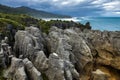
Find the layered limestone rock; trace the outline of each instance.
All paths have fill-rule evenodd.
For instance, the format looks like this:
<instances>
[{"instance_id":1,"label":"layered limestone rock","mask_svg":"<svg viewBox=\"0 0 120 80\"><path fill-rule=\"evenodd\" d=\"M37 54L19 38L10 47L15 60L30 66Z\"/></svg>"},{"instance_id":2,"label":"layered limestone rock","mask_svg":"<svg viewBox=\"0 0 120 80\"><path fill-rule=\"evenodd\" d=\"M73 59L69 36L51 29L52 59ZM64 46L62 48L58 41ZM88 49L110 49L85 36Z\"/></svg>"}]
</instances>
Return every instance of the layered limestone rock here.
<instances>
[{"instance_id":1,"label":"layered limestone rock","mask_svg":"<svg viewBox=\"0 0 120 80\"><path fill-rule=\"evenodd\" d=\"M41 76L41 74L34 66L31 61L30 62L27 58L23 60L25 66L26 72L29 78L29 80L43 80Z\"/></svg>"},{"instance_id":2,"label":"layered limestone rock","mask_svg":"<svg viewBox=\"0 0 120 80\"><path fill-rule=\"evenodd\" d=\"M29 57L31 60L31 58L34 54L36 52L42 50L44 51L44 44L43 46L44 42L43 43L44 39L42 36L41 32L38 28L34 27L29 27L24 30L26 31L18 31L15 36L15 43L14 48L15 52L17 52L16 56L19 57L21 55L23 55L24 59L25 57Z\"/></svg>"},{"instance_id":3,"label":"layered limestone rock","mask_svg":"<svg viewBox=\"0 0 120 80\"><path fill-rule=\"evenodd\" d=\"M86 42L83 38L84 37L80 37L79 34L72 29L65 29L67 30L58 29L57 27L53 27L50 32L48 37L48 41L51 47L51 52L53 52L57 53L61 60L62 58L63 60L68 62L72 64L69 65L72 65L74 69L75 73L77 73L77 71L75 70L77 69L79 73L83 73L82 74L86 71L84 69L87 65L91 65L89 67L93 66L92 65L92 61L93 59L91 51L87 44L87 40ZM76 67L76 69L74 68Z\"/></svg>"},{"instance_id":4,"label":"layered limestone rock","mask_svg":"<svg viewBox=\"0 0 120 80\"><path fill-rule=\"evenodd\" d=\"M26 31L18 31L15 36L15 42L14 49L16 53L15 55L18 57L23 58L29 58L38 70L42 71L48 68L48 64L47 66L48 60L45 54L41 50L45 51L44 48L45 50L44 45L44 39L41 32L38 28L34 27L29 27L24 30Z\"/></svg>"},{"instance_id":5,"label":"layered limestone rock","mask_svg":"<svg viewBox=\"0 0 120 80\"><path fill-rule=\"evenodd\" d=\"M79 75L75 69L73 64L70 62L66 60L61 59L58 54L54 53L50 55L49 60L49 67L47 71L46 72L47 76L48 75L49 80L79 80Z\"/></svg>"},{"instance_id":6,"label":"layered limestone rock","mask_svg":"<svg viewBox=\"0 0 120 80\"><path fill-rule=\"evenodd\" d=\"M11 47L7 44L8 42L8 37L5 37L5 39L1 41L1 45L0 58L0 66L3 68L7 68L9 66L10 62L10 55L12 54L11 49Z\"/></svg>"},{"instance_id":7,"label":"layered limestone rock","mask_svg":"<svg viewBox=\"0 0 120 80\"><path fill-rule=\"evenodd\" d=\"M87 29L83 31L79 30L79 28L74 28L62 30L63 29L59 29L56 27L52 27L48 36L48 39L47 37L50 47L51 53L55 52L60 58L61 59L72 63L77 71L78 71L80 75L80 79L83 80L87 80L92 78L91 74L94 70L99 69L99 66L101 66L105 68L111 69L111 67L113 71L108 72L109 74L113 74L115 69L115 71L117 70L118 72L114 74L116 74L116 75L120 74L119 71L120 66L119 61L120 63L120 47L119 43L120 39L120 31L113 32L107 31L102 31L104 32L93 30L87 30ZM113 78L116 80L120 79L120 77L118 78ZM93 80L97 80L96 78Z\"/></svg>"},{"instance_id":8,"label":"layered limestone rock","mask_svg":"<svg viewBox=\"0 0 120 80\"><path fill-rule=\"evenodd\" d=\"M92 53L95 57L96 55L96 62L97 64L106 65L110 66L116 69L120 70L120 63L119 65L120 59L120 31L113 32L103 31L105 32L97 31L90 31L86 30L88 31L84 31L82 34L83 37L88 41L90 42L88 43L90 47L93 52Z\"/></svg>"},{"instance_id":9,"label":"layered limestone rock","mask_svg":"<svg viewBox=\"0 0 120 80\"><path fill-rule=\"evenodd\" d=\"M1 45L0 60L1 61L0 64L1 67L5 68L4 73L5 71L4 76L4 78L8 79L17 80L43 80L41 76L41 74L36 68L32 63L32 62L34 59L35 57L35 60L36 64L34 64L38 67L37 68L44 69L48 66L46 66L47 60L47 59L44 53L41 51L39 51L44 49L43 46L44 48L42 41L43 41L41 35L42 37L40 30L38 28L32 27L32 29L26 28L26 31L18 31L18 33L19 37L15 38L18 39L16 44L15 42L15 52L11 52L11 48L7 43L9 42L7 37L5 37L5 39L1 41ZM29 61L28 59L23 59L25 58L29 58L31 61ZM43 62L45 63L39 61L41 60L46 62ZM28 34L31 33L31 35ZM40 63L42 63L40 65L39 62ZM40 41L40 45L39 43ZM42 64L44 64L42 65L41 65Z\"/></svg>"},{"instance_id":10,"label":"layered limestone rock","mask_svg":"<svg viewBox=\"0 0 120 80\"><path fill-rule=\"evenodd\" d=\"M5 78L9 79L18 80L120 80L120 31L113 31L115 32L109 31L103 31L103 32L95 30L80 30L80 28L73 27L68 29L60 29L56 27L52 27L48 35L43 35L41 31L38 28L30 26L32 27L28 27L24 30L21 30L16 33L15 37L14 52L13 50L12 52L10 47L7 43L8 38L6 38L1 42L0 61L0 66L4 67L6 69L5 72Z\"/></svg>"},{"instance_id":11,"label":"layered limestone rock","mask_svg":"<svg viewBox=\"0 0 120 80\"><path fill-rule=\"evenodd\" d=\"M21 59L15 58L17 57L12 57L11 64L9 68L5 71L4 76L6 79L19 80L43 80L41 74L34 66L31 61L30 62L27 58L23 60Z\"/></svg>"},{"instance_id":12,"label":"layered limestone rock","mask_svg":"<svg viewBox=\"0 0 120 80\"><path fill-rule=\"evenodd\" d=\"M61 53L61 54L63 57L62 59L60 55L58 55L58 58L60 59L54 59L54 57L51 58L51 55L48 59L46 56L44 52L42 52L45 50L44 47L45 46L44 43L44 39L41 34L39 29L34 27L29 27L28 29L27 27L25 31L19 31L16 33L15 40L15 47L14 45L15 50L16 54L17 52L16 56L22 58L29 58L37 69L40 71L41 71L47 75L49 79L50 80L54 80L52 79L57 80L55 79L60 80L70 80L74 79L74 78L78 80L79 79L79 75L74 67L74 66L71 61L67 59L69 59L69 56L65 55L63 54L65 53ZM56 73L53 74L53 72L56 70ZM67 52L68 54L69 55L69 52ZM40 50L44 50L42 51ZM57 70L55 69L57 68ZM55 61L56 60L58 61Z\"/></svg>"},{"instance_id":13,"label":"layered limestone rock","mask_svg":"<svg viewBox=\"0 0 120 80\"><path fill-rule=\"evenodd\" d=\"M27 76L25 72L24 64L22 60L23 59L18 59L14 57L13 57L11 61L11 65L9 69L5 72L5 78L9 79L18 80L27 80Z\"/></svg>"},{"instance_id":14,"label":"layered limestone rock","mask_svg":"<svg viewBox=\"0 0 120 80\"><path fill-rule=\"evenodd\" d=\"M102 71L98 69L92 73L92 80L109 80L109 75L108 77L107 73L102 72Z\"/></svg>"}]
</instances>

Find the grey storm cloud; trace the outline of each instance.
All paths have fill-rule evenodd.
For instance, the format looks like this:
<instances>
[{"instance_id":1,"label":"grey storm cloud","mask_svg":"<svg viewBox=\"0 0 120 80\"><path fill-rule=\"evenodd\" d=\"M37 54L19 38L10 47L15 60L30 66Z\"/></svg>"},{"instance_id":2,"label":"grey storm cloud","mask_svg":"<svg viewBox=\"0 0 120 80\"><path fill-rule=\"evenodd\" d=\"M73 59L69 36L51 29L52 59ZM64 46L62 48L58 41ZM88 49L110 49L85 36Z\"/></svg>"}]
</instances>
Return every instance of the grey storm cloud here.
<instances>
[{"instance_id":1,"label":"grey storm cloud","mask_svg":"<svg viewBox=\"0 0 120 80\"><path fill-rule=\"evenodd\" d=\"M97 15L102 16L120 16L120 0L1 0L0 3L1 3L13 6L22 6L22 5L31 7L37 9L43 10L51 12L59 13L60 14L64 14L76 16L95 16L95 15L99 16Z\"/></svg>"}]
</instances>

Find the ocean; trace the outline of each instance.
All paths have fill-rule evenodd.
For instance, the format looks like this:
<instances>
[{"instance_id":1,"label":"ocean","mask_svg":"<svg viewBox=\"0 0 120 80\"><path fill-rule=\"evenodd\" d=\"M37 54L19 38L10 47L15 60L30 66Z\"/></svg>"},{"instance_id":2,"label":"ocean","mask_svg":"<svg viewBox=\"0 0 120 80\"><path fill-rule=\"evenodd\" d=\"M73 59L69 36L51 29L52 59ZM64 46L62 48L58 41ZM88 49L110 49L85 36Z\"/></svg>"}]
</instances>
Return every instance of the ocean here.
<instances>
[{"instance_id":1,"label":"ocean","mask_svg":"<svg viewBox=\"0 0 120 80\"><path fill-rule=\"evenodd\" d=\"M120 31L120 17L77 17L76 20L77 18L77 22L79 22L83 24L87 23L85 22L90 22L91 26L93 30L98 30L105 31L103 30L114 31Z\"/></svg>"},{"instance_id":2,"label":"ocean","mask_svg":"<svg viewBox=\"0 0 120 80\"><path fill-rule=\"evenodd\" d=\"M70 20L77 22L81 22L79 23L85 24L86 22L90 22L90 24L93 30L98 30L105 31L103 30L112 31L120 31L120 17L75 17L71 18L44 18L42 19L47 21L52 20L58 20L56 19L61 20L65 21L63 20L68 21L72 21Z\"/></svg>"}]
</instances>

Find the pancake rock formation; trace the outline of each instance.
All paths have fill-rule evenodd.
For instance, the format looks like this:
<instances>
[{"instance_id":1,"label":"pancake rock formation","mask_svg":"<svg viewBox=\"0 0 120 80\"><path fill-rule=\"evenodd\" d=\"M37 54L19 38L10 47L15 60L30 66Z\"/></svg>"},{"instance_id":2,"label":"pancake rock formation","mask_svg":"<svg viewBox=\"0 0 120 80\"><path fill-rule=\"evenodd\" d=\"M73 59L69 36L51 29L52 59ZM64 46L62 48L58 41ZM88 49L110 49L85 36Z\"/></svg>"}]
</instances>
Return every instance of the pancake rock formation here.
<instances>
[{"instance_id":1,"label":"pancake rock formation","mask_svg":"<svg viewBox=\"0 0 120 80\"><path fill-rule=\"evenodd\" d=\"M50 30L48 35L44 35L41 31L41 30L36 27L31 26L25 28L27 29L23 30L18 30L15 35L15 41L14 46L9 46L8 42L9 42L7 37L5 37L5 39L1 41L0 62L0 67L4 69L3 74L4 79L21 80L120 80L120 31L100 31L87 29L81 30L80 28L74 27L63 29L53 26Z\"/></svg>"}]
</instances>

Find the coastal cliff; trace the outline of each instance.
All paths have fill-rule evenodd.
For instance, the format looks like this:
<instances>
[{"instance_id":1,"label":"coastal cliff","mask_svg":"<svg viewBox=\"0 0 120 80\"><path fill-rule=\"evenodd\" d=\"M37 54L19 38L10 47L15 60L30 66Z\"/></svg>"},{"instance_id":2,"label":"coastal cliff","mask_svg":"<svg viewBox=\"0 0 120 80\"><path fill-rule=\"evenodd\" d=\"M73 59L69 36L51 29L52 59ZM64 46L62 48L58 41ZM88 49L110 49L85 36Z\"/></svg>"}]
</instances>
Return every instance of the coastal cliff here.
<instances>
[{"instance_id":1,"label":"coastal cliff","mask_svg":"<svg viewBox=\"0 0 120 80\"><path fill-rule=\"evenodd\" d=\"M77 27L72 27L63 29L53 26L50 29L48 35L42 33L40 29L36 27L30 26L32 27L26 27L25 30L18 30L15 34L15 38L13 47L7 44L10 43L8 38L6 36L5 39L1 41L0 62L1 69L1 73L0 73L2 77L0 77L3 80L8 80L6 79L15 80L120 80L120 31L113 31L115 32L109 31L103 31L103 32L95 30L85 29L81 29Z\"/></svg>"}]
</instances>

